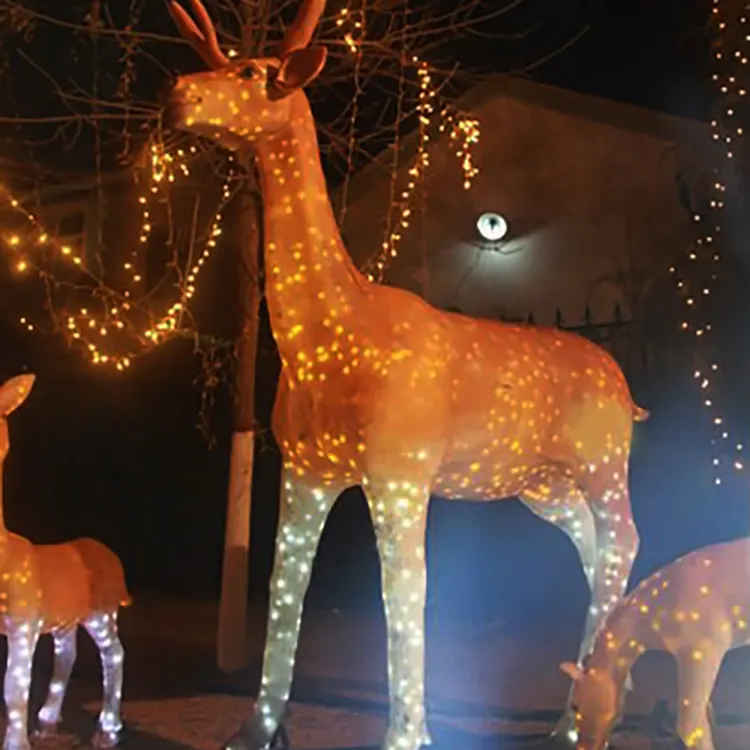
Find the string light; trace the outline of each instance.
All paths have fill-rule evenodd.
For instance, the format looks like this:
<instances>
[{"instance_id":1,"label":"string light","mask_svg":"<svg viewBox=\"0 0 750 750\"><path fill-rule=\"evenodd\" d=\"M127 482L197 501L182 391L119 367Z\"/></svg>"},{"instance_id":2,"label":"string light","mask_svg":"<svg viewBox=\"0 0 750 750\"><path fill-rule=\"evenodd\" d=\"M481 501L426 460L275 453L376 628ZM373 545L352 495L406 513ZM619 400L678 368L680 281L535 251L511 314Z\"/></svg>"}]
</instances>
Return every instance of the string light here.
<instances>
[{"instance_id":1,"label":"string light","mask_svg":"<svg viewBox=\"0 0 750 750\"><path fill-rule=\"evenodd\" d=\"M399 197L389 207L389 212L396 212L396 217L389 215L386 225L386 233L379 252L361 268L369 281L382 282L387 267L398 254L398 246L411 223L414 193L430 167L429 143L438 94L437 90L432 84L432 76L429 64L414 54L410 59L411 64L416 70L419 87L417 109L418 127L417 152L414 165L408 170L406 186L402 189ZM440 111L441 121L438 127L440 133L449 133L449 140L460 162L464 175L464 188L468 190L479 171L473 162L472 149L481 137L477 119L457 115L447 106ZM336 22L349 52L356 55L358 64L361 60L364 31L363 15L353 13L347 6L340 10ZM345 198L347 182L343 191Z\"/></svg>"},{"instance_id":2,"label":"string light","mask_svg":"<svg viewBox=\"0 0 750 750\"><path fill-rule=\"evenodd\" d=\"M414 55L411 62L416 66L419 83L419 95L417 107L418 125L417 152L414 163L408 171L407 183L394 207L398 215L396 220L390 222L380 253L362 268L369 281L382 282L386 268L398 254L398 247L406 230L408 230L413 209L412 201L415 190L423 180L430 167L430 132L435 111L435 101L439 93L433 86L429 65ZM478 143L480 136L479 124L476 119L458 115L445 106L441 111L440 133L449 133L449 140L461 164L464 176L463 188L469 190L479 171L473 160L472 149Z\"/></svg>"},{"instance_id":3,"label":"string light","mask_svg":"<svg viewBox=\"0 0 750 750\"><path fill-rule=\"evenodd\" d=\"M744 538L699 549L680 558L648 577L614 608L599 630L593 649L583 667L567 662L560 665L563 672L572 678L574 699L577 710L576 733L582 747L604 746L624 703L624 690L627 677L640 656L650 650L669 651L675 658L679 669L677 734L688 749L714 747L710 718L710 700L721 663L728 651L746 641L750 611L748 606L750 539Z\"/></svg>"},{"instance_id":4,"label":"string light","mask_svg":"<svg viewBox=\"0 0 750 750\"><path fill-rule=\"evenodd\" d=\"M157 320L140 334L126 318L137 311L131 297L131 288L119 292L103 286L72 247L60 241L47 232L36 215L25 208L19 200L3 188L4 193L12 208L23 214L31 226L30 241L25 241L18 233L6 237L6 245L16 256L15 269L20 274L33 267L41 276L46 274L40 262L31 258L41 245L56 250L62 258L70 262L91 281L97 284L97 296L101 298L105 308L105 316L96 316L85 306L74 314L65 314L65 328L71 340L79 345L92 364L112 366L120 372L130 367L134 358L180 332L180 324L188 302L195 294L198 276L215 247L221 232L222 213L219 209L211 223L206 244L198 259L189 270L180 286L180 298ZM188 176L190 172L187 160L198 152L194 146L186 150L178 149L174 154L166 153L158 144L151 147L151 171L147 190L137 198L141 209L141 221L138 244L122 267L130 273L129 286L141 281L137 260L139 249L145 247L152 232L151 200L168 185L175 183L177 176ZM104 343L112 333L122 332L126 330L140 346L123 354L108 353ZM230 174L222 189L222 206L231 198L230 186L234 167L230 158ZM24 315L19 323L30 332L36 328Z\"/></svg>"},{"instance_id":5,"label":"string light","mask_svg":"<svg viewBox=\"0 0 750 750\"><path fill-rule=\"evenodd\" d=\"M455 144L457 156L461 164L464 175L464 189L469 191L475 178L479 172L478 168L473 162L472 148L478 143L480 136L479 122L475 119L467 117L458 118L446 108L443 112L444 119L440 127L441 132L450 131L450 140Z\"/></svg>"},{"instance_id":6,"label":"string light","mask_svg":"<svg viewBox=\"0 0 750 750\"><path fill-rule=\"evenodd\" d=\"M348 50L353 53L357 53L361 51L362 46L363 24L362 19L353 19L349 7L341 8L339 16L336 21L336 25L341 29L350 20L353 31L346 31L343 38Z\"/></svg>"},{"instance_id":7,"label":"string light","mask_svg":"<svg viewBox=\"0 0 750 750\"><path fill-rule=\"evenodd\" d=\"M729 23L722 15L721 0L713 0L712 13L718 36L713 58L716 69L711 78L720 93L718 110L711 122L712 137L724 159L712 180L707 211L703 214L695 213L696 239L687 256L687 268L681 274L676 266L668 268L685 303L685 314L680 326L683 331L695 337L696 349L705 363L694 371L694 378L700 390L703 405L708 411L713 431L712 444L714 451L712 458L715 485L722 485L723 456L730 452L734 454L728 462L737 471L744 469L743 444L732 437L715 395L715 382L721 371L715 352L710 350L713 330L709 309L712 302L714 285L718 278L721 253L719 240L722 233L722 214L726 204L726 185L737 150L737 142L743 135L743 128L737 121L737 105L746 99L747 93L744 82L747 72L748 18L743 10L736 20L737 27L732 36L742 42L734 49L729 48ZM701 282L695 280L699 267L707 267L709 277Z\"/></svg>"}]
</instances>

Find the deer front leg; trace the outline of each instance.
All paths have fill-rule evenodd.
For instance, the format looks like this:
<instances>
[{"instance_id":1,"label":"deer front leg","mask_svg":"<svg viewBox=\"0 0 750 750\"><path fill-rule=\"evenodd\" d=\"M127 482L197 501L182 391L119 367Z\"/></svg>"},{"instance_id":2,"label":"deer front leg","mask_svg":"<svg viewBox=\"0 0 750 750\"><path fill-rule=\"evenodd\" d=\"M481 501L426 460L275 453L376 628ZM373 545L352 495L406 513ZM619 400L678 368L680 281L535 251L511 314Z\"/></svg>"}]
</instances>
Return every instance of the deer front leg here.
<instances>
[{"instance_id":1,"label":"deer front leg","mask_svg":"<svg viewBox=\"0 0 750 750\"><path fill-rule=\"evenodd\" d=\"M93 615L84 622L84 626L99 650L103 680L103 701L96 732L91 743L96 747L113 747L118 744L122 727L121 713L124 649L118 635L117 620L117 612Z\"/></svg>"},{"instance_id":2,"label":"deer front leg","mask_svg":"<svg viewBox=\"0 0 750 750\"><path fill-rule=\"evenodd\" d=\"M225 745L225 750L257 750L270 747L280 727L290 692L304 600L310 579L314 558L327 517L339 494L339 488L307 486L285 469L282 475L282 488L274 565L270 585L270 602L260 691L252 716Z\"/></svg>"},{"instance_id":3,"label":"deer front leg","mask_svg":"<svg viewBox=\"0 0 750 750\"><path fill-rule=\"evenodd\" d=\"M3 746L4 750L26 750L30 747L28 735L28 702L34 653L40 632L41 623L37 620L18 621L10 619L6 626L7 630L8 650L6 673L4 683L4 691L8 720L5 738Z\"/></svg>"},{"instance_id":4,"label":"deer front leg","mask_svg":"<svg viewBox=\"0 0 750 750\"><path fill-rule=\"evenodd\" d=\"M714 750L714 746L710 714L710 704L711 694L719 671L724 653L723 649L714 650L710 646L706 648L691 648L677 654L678 678L678 697L677 734L687 748L696 748L700 750Z\"/></svg>"},{"instance_id":5,"label":"deer front leg","mask_svg":"<svg viewBox=\"0 0 750 750\"><path fill-rule=\"evenodd\" d=\"M431 742L425 720L424 693L424 612L426 593L425 536L429 493L427 487L404 482L370 486L366 491L379 551L388 640L388 670L390 709L389 725L382 750L415 750Z\"/></svg>"},{"instance_id":6,"label":"deer front leg","mask_svg":"<svg viewBox=\"0 0 750 750\"><path fill-rule=\"evenodd\" d=\"M69 681L76 660L77 650L77 625L53 633L54 649L54 659L53 672L46 700L38 714L37 726L34 733L35 737L43 738L55 735L58 728L62 706Z\"/></svg>"}]
</instances>

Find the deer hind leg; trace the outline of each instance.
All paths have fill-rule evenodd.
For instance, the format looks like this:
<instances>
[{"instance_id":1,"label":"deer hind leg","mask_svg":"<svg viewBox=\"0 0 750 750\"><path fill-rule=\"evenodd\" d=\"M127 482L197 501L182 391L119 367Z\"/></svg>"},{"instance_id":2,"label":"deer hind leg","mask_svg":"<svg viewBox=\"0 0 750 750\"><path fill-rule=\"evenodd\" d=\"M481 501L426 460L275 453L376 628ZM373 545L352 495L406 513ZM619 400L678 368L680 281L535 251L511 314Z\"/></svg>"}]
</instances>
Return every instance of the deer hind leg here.
<instances>
[{"instance_id":1,"label":"deer hind leg","mask_svg":"<svg viewBox=\"0 0 750 750\"><path fill-rule=\"evenodd\" d=\"M38 714L35 736L41 738L52 736L57 733L62 706L70 678L77 657L77 633L78 625L70 627L53 632L54 652L53 672L46 700Z\"/></svg>"},{"instance_id":2,"label":"deer hind leg","mask_svg":"<svg viewBox=\"0 0 750 750\"><path fill-rule=\"evenodd\" d=\"M4 694L7 711L8 722L3 746L4 750L26 750L30 747L28 735L28 702L34 653L40 632L40 623L36 620L27 621L9 620L6 624L8 643L7 667L4 682Z\"/></svg>"},{"instance_id":3,"label":"deer hind leg","mask_svg":"<svg viewBox=\"0 0 750 750\"><path fill-rule=\"evenodd\" d=\"M91 742L96 747L112 747L118 744L122 728L121 713L124 649L118 635L117 612L94 615L86 620L83 624L99 650L103 677L103 701L96 732Z\"/></svg>"},{"instance_id":4,"label":"deer hind leg","mask_svg":"<svg viewBox=\"0 0 750 750\"><path fill-rule=\"evenodd\" d=\"M566 534L576 547L589 588L593 589L597 557L597 547L596 530L593 515L581 490L570 477L565 476L562 469L552 472L546 471L533 481L527 484L520 496L521 501L538 517L554 525Z\"/></svg>"},{"instance_id":5,"label":"deer hind leg","mask_svg":"<svg viewBox=\"0 0 750 750\"><path fill-rule=\"evenodd\" d=\"M571 476L566 473L564 467L547 467L540 470L536 476L528 480L520 496L521 502L540 518L554 525L566 534L576 547L587 583L593 594L598 557L597 550L597 537L595 520L586 498ZM563 736L568 735L572 740L575 721L571 703L572 699L572 686L564 710L554 732ZM583 643L579 655L579 664L585 654Z\"/></svg>"},{"instance_id":6,"label":"deer hind leg","mask_svg":"<svg viewBox=\"0 0 750 750\"><path fill-rule=\"evenodd\" d=\"M599 628L613 607L623 598L639 546L639 536L632 515L627 478L627 463L614 461L590 468L586 492L593 514L597 540L597 557L591 603L586 620L580 655L581 660L591 651ZM632 690L632 681L629 674L625 684L627 690Z\"/></svg>"},{"instance_id":7,"label":"deer hind leg","mask_svg":"<svg viewBox=\"0 0 750 750\"><path fill-rule=\"evenodd\" d=\"M678 695L677 734L687 748L697 748L701 750L714 750L710 703L711 695L723 658L723 650L715 651L706 648L698 650L693 649L677 654L678 678Z\"/></svg>"},{"instance_id":8,"label":"deer hind leg","mask_svg":"<svg viewBox=\"0 0 750 750\"><path fill-rule=\"evenodd\" d=\"M426 725L424 701L424 611L426 595L425 534L429 494L428 487L404 483L375 483L365 489L373 524L380 558L382 587L386 618L388 646L388 671L390 710L389 724L382 750L415 750L432 742Z\"/></svg>"},{"instance_id":9,"label":"deer hind leg","mask_svg":"<svg viewBox=\"0 0 750 750\"><path fill-rule=\"evenodd\" d=\"M260 691L252 716L225 744L226 750L258 750L272 744L280 730L290 692L304 600L308 588L314 559L326 520L342 488L336 487L311 487L304 484L286 468L282 473L282 486L274 565L270 585L270 603Z\"/></svg>"}]
</instances>

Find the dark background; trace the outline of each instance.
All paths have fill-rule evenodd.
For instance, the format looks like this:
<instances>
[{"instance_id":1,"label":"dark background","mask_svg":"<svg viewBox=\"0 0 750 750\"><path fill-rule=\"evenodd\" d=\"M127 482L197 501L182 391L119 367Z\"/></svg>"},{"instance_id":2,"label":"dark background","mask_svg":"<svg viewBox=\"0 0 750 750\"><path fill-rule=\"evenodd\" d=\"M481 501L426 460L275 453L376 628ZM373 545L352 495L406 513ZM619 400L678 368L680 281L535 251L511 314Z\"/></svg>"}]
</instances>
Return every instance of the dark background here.
<instances>
[{"instance_id":1,"label":"dark background","mask_svg":"<svg viewBox=\"0 0 750 750\"><path fill-rule=\"evenodd\" d=\"M41 543L90 534L110 544L123 558L132 589L185 597L217 597L219 588L231 419L231 396L227 388L219 389L211 423L217 443L211 451L196 427L200 398L200 365L188 342L173 342L139 360L126 376L90 367L56 335L41 337L18 331L15 301L0 318L0 379L28 369L40 377L26 405L11 418L12 450L6 465L5 513L8 527ZM532 28L524 41L478 44L458 51L469 65L528 73L543 82L704 120L712 104L708 62L708 3L671 0L620 0L574 2L531 0L508 24L516 31ZM500 618L518 622L544 618L583 618L588 597L574 548L560 532L538 520L516 502L487 504L433 501L428 529L430 615L484 621ZM746 484L740 476L714 488L709 453L710 432L691 373L688 351L681 366L632 382L636 400L654 414L650 422L637 427L632 462L632 499L643 543L635 571L638 578L690 548L746 533L749 517ZM325 532L310 597L311 606L347 608L379 607L377 556L364 500L358 491L349 491L337 505ZM257 457L252 524L251 595L264 597L271 565L277 508L279 456L268 434L263 437ZM267 322L263 319L257 407L262 424L267 426L278 367ZM732 343L744 328L731 301L742 293L739 274L715 321L725 332L725 362L739 355ZM226 271L224 286L213 290L212 303L232 309L232 259L227 248L216 261ZM728 383L725 395L730 423L738 430L747 411L741 388ZM589 30L571 47L542 66L532 65L589 25ZM729 262L741 269L744 258L737 253ZM0 290L11 283L3 275Z\"/></svg>"}]
</instances>

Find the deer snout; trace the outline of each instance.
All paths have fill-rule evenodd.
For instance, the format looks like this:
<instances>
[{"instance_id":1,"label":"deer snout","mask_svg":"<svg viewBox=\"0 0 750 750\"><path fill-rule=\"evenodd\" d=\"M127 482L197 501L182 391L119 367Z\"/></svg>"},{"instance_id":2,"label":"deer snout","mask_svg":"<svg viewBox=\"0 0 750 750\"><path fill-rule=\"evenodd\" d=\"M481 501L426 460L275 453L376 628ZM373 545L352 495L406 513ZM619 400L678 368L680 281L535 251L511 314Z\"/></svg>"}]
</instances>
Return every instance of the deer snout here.
<instances>
[{"instance_id":1,"label":"deer snout","mask_svg":"<svg viewBox=\"0 0 750 750\"><path fill-rule=\"evenodd\" d=\"M178 84L170 88L160 97L163 113L162 117L164 124L168 127L174 127L179 126L193 107L198 106L202 103L203 97L199 95L190 89Z\"/></svg>"}]
</instances>

